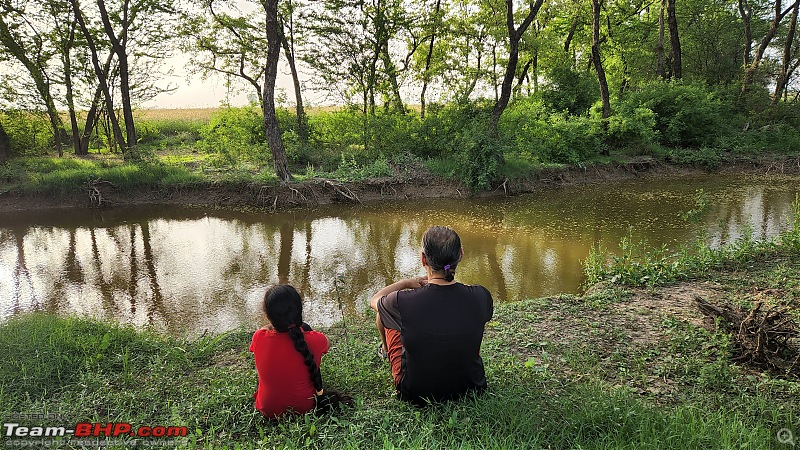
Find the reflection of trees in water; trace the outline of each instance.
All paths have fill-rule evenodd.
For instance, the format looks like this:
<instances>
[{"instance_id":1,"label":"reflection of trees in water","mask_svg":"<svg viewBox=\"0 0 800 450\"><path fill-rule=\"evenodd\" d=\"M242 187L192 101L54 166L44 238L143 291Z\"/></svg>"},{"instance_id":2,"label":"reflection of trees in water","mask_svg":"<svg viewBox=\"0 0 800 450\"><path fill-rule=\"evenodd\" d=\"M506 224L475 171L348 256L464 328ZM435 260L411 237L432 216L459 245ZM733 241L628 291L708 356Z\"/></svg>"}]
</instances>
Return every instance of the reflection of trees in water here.
<instances>
[{"instance_id":1,"label":"reflection of trees in water","mask_svg":"<svg viewBox=\"0 0 800 450\"><path fill-rule=\"evenodd\" d=\"M710 243L715 246L731 243L742 236L745 231L752 232L753 238L762 239L775 235L787 227L788 214L793 197L793 193L780 190L770 189L764 186L749 186L741 189L741 195L731 195L727 192L722 193L712 209L706 216L705 229L709 230Z\"/></svg>"},{"instance_id":2,"label":"reflection of trees in water","mask_svg":"<svg viewBox=\"0 0 800 450\"><path fill-rule=\"evenodd\" d=\"M135 225L129 225L128 227L130 238L129 243L130 247L129 264L129 280L127 286L127 292L130 303L130 308L131 316L135 318L137 307L138 267L138 259L136 255L136 230Z\"/></svg>"},{"instance_id":3,"label":"reflection of trees in water","mask_svg":"<svg viewBox=\"0 0 800 450\"><path fill-rule=\"evenodd\" d=\"M151 245L150 228L150 222L145 220L139 223L142 239L143 249L143 260L148 278L151 292L150 302L147 316L151 324L153 323L154 314L157 310L167 322L172 322L169 311L164 303L164 297L161 291L161 287L158 280L155 262L155 256Z\"/></svg>"},{"instance_id":4,"label":"reflection of trees in water","mask_svg":"<svg viewBox=\"0 0 800 450\"><path fill-rule=\"evenodd\" d=\"M14 247L16 250L16 259L14 269L12 272L12 283L14 287L14 291L12 303L10 310L14 313L19 312L22 308L22 304L21 294L22 296L23 283L26 283L31 297L29 304L31 308L36 308L39 302L27 264L24 245L24 239L28 231L28 227L15 227L9 231L14 241Z\"/></svg>"},{"instance_id":5,"label":"reflection of trees in water","mask_svg":"<svg viewBox=\"0 0 800 450\"><path fill-rule=\"evenodd\" d=\"M278 281L279 284L285 284L289 282L290 269L292 256L294 235L294 223L286 221L281 224L279 233L280 241L278 261L277 267Z\"/></svg>"},{"instance_id":6,"label":"reflection of trees in water","mask_svg":"<svg viewBox=\"0 0 800 450\"><path fill-rule=\"evenodd\" d=\"M588 205L580 199L563 208L557 201L535 197L508 199L497 203L478 200L429 209L401 210L395 207L347 208L325 215L316 211L247 217L173 217L169 220L134 217L110 227L87 227L71 222L69 229L19 227L0 230L0 240L8 251L8 281L15 310L38 308L37 298L45 301L47 310L92 309L106 317L163 325L175 333L210 325L224 328L256 322L252 297L270 282L290 282L301 290L316 324L325 324L340 318L334 281L339 273L345 276L340 286L345 314L357 314L365 309L364 299L381 287L403 277L421 275L419 240L424 229L432 223L451 223L462 237L466 255L458 271L459 282L484 284L500 302L573 290L583 277L581 265L593 243L601 242L608 250L617 250L620 239L630 233L633 240L645 240L652 246L692 240L696 229L682 222L678 215L690 202L695 185L678 194L632 195L614 205ZM759 187L739 190L736 195L720 194L705 217L705 224L719 239L730 238L733 228L751 222L760 237L780 229L793 193ZM629 222L643 222L629 231Z\"/></svg>"}]
</instances>

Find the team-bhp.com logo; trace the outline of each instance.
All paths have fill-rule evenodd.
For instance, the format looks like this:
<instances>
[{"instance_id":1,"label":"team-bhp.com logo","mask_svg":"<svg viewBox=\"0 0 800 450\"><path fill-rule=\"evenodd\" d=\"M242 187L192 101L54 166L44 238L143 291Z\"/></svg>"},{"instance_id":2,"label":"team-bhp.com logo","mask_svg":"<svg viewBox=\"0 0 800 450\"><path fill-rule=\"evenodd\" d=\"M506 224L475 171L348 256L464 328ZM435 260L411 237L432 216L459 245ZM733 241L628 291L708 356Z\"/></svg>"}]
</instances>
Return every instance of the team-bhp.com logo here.
<instances>
[{"instance_id":1,"label":"team-bhp.com logo","mask_svg":"<svg viewBox=\"0 0 800 450\"><path fill-rule=\"evenodd\" d=\"M142 426L134 428L130 423L97 423L81 422L70 428L62 426L22 426L18 423L3 423L4 436L16 438L45 437L62 437L71 436L84 438L91 437L132 437L149 438L172 437L187 437L187 427L169 426Z\"/></svg>"}]
</instances>

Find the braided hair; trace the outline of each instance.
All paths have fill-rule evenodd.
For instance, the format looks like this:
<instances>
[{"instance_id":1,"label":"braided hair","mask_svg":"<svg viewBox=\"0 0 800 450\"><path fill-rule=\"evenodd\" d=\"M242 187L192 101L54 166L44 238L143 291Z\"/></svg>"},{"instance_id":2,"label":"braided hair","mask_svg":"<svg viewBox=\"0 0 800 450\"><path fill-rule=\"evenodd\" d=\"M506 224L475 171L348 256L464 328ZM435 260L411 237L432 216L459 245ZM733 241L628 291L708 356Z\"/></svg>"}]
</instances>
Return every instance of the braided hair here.
<instances>
[{"instance_id":1,"label":"braided hair","mask_svg":"<svg viewBox=\"0 0 800 450\"><path fill-rule=\"evenodd\" d=\"M435 271L444 273L444 279L449 282L454 281L455 271L460 260L462 247L459 235L451 227L441 226L432 226L426 230L423 236L422 241L423 252L426 257L428 265Z\"/></svg>"},{"instance_id":2,"label":"braided hair","mask_svg":"<svg viewBox=\"0 0 800 450\"><path fill-rule=\"evenodd\" d=\"M302 319L302 299L297 291L293 286L286 284L269 287L265 294L264 301L264 312L275 330L279 332L288 332L295 348L302 356L307 367L315 392L316 409L318 413L327 411L340 403L352 404L352 399L347 395L331 390L327 394L324 390L320 369L317 365L304 337L304 331L311 331L311 327L304 323Z\"/></svg>"}]
</instances>

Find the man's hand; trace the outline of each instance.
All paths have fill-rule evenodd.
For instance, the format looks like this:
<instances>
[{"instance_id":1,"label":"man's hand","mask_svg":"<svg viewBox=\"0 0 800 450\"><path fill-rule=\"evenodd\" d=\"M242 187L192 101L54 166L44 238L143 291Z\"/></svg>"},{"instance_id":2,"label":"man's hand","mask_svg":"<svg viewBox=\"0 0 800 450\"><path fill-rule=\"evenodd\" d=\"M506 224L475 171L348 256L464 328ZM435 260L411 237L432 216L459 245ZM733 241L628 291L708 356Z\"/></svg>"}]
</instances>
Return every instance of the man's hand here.
<instances>
[{"instance_id":1,"label":"man's hand","mask_svg":"<svg viewBox=\"0 0 800 450\"><path fill-rule=\"evenodd\" d=\"M427 277L428 276L422 276L413 278L403 279L396 282L383 288L373 295L370 301L370 307L377 312L378 310L377 306L378 302L381 298L389 293L405 289L417 289L429 283Z\"/></svg>"}]
</instances>

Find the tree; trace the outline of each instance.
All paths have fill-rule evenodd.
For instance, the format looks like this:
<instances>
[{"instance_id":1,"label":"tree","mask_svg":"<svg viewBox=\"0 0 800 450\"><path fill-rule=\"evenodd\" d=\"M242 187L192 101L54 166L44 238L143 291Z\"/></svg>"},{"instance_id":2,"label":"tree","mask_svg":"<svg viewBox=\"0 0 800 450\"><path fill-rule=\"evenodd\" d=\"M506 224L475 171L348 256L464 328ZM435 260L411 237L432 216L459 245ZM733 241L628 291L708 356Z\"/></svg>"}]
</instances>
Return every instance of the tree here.
<instances>
[{"instance_id":1,"label":"tree","mask_svg":"<svg viewBox=\"0 0 800 450\"><path fill-rule=\"evenodd\" d=\"M111 44L111 48L116 57L119 70L121 99L123 116L127 140L127 149L132 150L136 147L137 140L131 98L130 71L128 57L128 36L138 14L150 12L144 6L149 3L145 1L136 2L132 5L130 0L123 0L118 14L121 30L117 36L104 0L96 0L104 30ZM125 151L125 145L123 145L123 154ZM146 19L153 20L153 16Z\"/></svg>"},{"instance_id":2,"label":"tree","mask_svg":"<svg viewBox=\"0 0 800 450\"><path fill-rule=\"evenodd\" d=\"M107 115L110 120L114 137L117 143L122 149L124 155L128 147L116 114L109 79L109 72L101 67L98 52L95 36L90 30L78 3L78 0L70 0L75 18L82 32L88 46L92 63L97 79L99 89L102 91L106 109Z\"/></svg>"},{"instance_id":3,"label":"tree","mask_svg":"<svg viewBox=\"0 0 800 450\"><path fill-rule=\"evenodd\" d=\"M8 53L23 65L29 77L33 80L35 88L48 116L53 135L55 147L60 157L62 153L63 124L57 109L53 94L53 83L51 79L51 75L48 71L53 55L52 49L47 47L47 41L42 32L37 26L39 22L38 18L33 17L37 12L26 9L27 4L15 5L9 0L2 0L0 4L0 42Z\"/></svg>"},{"instance_id":4,"label":"tree","mask_svg":"<svg viewBox=\"0 0 800 450\"><path fill-rule=\"evenodd\" d=\"M677 20L676 15L675 0L666 0L667 4L667 21L669 33L671 72L671 76L677 79L682 78L682 71L681 48Z\"/></svg>"},{"instance_id":5,"label":"tree","mask_svg":"<svg viewBox=\"0 0 800 450\"><path fill-rule=\"evenodd\" d=\"M502 83L500 96L495 103L490 116L489 125L489 135L495 139L499 138L498 131L498 125L500 117L507 106L510 98L513 82L515 78L516 71L519 55L519 44L523 35L535 18L544 0L535 0L535 2L530 4L528 12L519 27L516 27L514 19L514 9L513 0L506 0L506 24L508 35L509 52L508 61Z\"/></svg>"},{"instance_id":6,"label":"tree","mask_svg":"<svg viewBox=\"0 0 800 450\"><path fill-rule=\"evenodd\" d=\"M1 123L0 124L0 164L5 163L10 157L10 140Z\"/></svg>"},{"instance_id":7,"label":"tree","mask_svg":"<svg viewBox=\"0 0 800 450\"><path fill-rule=\"evenodd\" d=\"M743 97L749 90L755 79L755 75L772 40L777 33L781 22L786 15L793 10L800 0L795 0L786 10L782 9L782 0L774 0L773 7L773 14L769 28L761 40L755 54L750 61L744 68L744 74L740 96ZM743 2L749 10L748 0L739 0Z\"/></svg>"},{"instance_id":8,"label":"tree","mask_svg":"<svg viewBox=\"0 0 800 450\"><path fill-rule=\"evenodd\" d=\"M592 0L592 9L593 13L592 28L592 44L591 51L592 63L595 69L597 76L599 85L602 104L602 115L603 123L607 125L607 120L611 115L609 92L608 84L602 61L600 50L600 15L601 5L600 0Z\"/></svg>"},{"instance_id":9,"label":"tree","mask_svg":"<svg viewBox=\"0 0 800 450\"><path fill-rule=\"evenodd\" d=\"M133 113L133 108L138 101L144 101L173 88L160 86L161 65L172 53L176 13L172 0L94 0L93 5L82 8L78 0L69 0L77 27L80 31L81 44L93 69L92 87L86 90L94 94L85 100L86 107L93 111L97 111L98 98L102 98L105 112L110 121L114 139L126 158L136 156L135 149L138 141ZM87 148L86 130L81 139L81 153ZM121 109L122 122L117 115L117 109Z\"/></svg>"},{"instance_id":10,"label":"tree","mask_svg":"<svg viewBox=\"0 0 800 450\"><path fill-rule=\"evenodd\" d=\"M277 74L277 68L280 49L280 39L278 15L278 0L261 0L264 9L266 20L267 58L265 69L265 81L263 87L263 114L268 144L272 153L275 173L282 182L287 182L292 179L288 169L288 162L283 144L275 111L275 85Z\"/></svg>"},{"instance_id":11,"label":"tree","mask_svg":"<svg viewBox=\"0 0 800 450\"><path fill-rule=\"evenodd\" d=\"M800 9L800 2L795 2L789 24L784 44L781 67L777 77L775 89L773 93L772 100L773 105L777 104L781 97L785 92L790 78L792 74L800 65L800 57L792 61L792 49L795 44L795 38L798 19L798 12Z\"/></svg>"},{"instance_id":12,"label":"tree","mask_svg":"<svg viewBox=\"0 0 800 450\"><path fill-rule=\"evenodd\" d=\"M361 103L364 114L374 115L377 102L376 98L382 98L384 107L394 112L404 113L405 109L400 93L401 77L408 67L420 41L411 31L412 27L401 0L325 0L308 19L313 40L327 44L309 48L302 60L325 82L322 84L339 93L339 97L350 104ZM396 44L400 34L412 41L402 67L394 61L392 49L400 48Z\"/></svg>"},{"instance_id":13,"label":"tree","mask_svg":"<svg viewBox=\"0 0 800 450\"><path fill-rule=\"evenodd\" d=\"M289 0L286 5L285 11L279 15L281 25L280 29L281 33L281 41L287 61L289 65L294 87L295 99L296 117L299 137L302 143L308 141L308 133L307 124L303 101L301 85L296 64L296 49L295 45L296 41L295 36L296 29L295 22L295 5L292 0Z\"/></svg>"},{"instance_id":14,"label":"tree","mask_svg":"<svg viewBox=\"0 0 800 450\"><path fill-rule=\"evenodd\" d=\"M216 73L241 79L256 94L263 117L264 132L273 157L273 165L277 176L283 183L291 179L286 154L275 113L275 87L278 60L282 43L277 0L260 0L260 9L245 15L235 8L225 8L224 4L215 0L205 0L195 5L200 9L200 14L187 12L183 16L181 32L185 37L184 49L192 55L190 64L206 77Z\"/></svg>"},{"instance_id":15,"label":"tree","mask_svg":"<svg viewBox=\"0 0 800 450\"><path fill-rule=\"evenodd\" d=\"M424 67L422 71L422 86L420 96L420 117L424 119L426 110L426 92L431 79L431 63L435 48L436 35L441 25L441 0L435 0L435 4L428 29L429 38L429 42L425 56L425 60Z\"/></svg>"}]
</instances>

